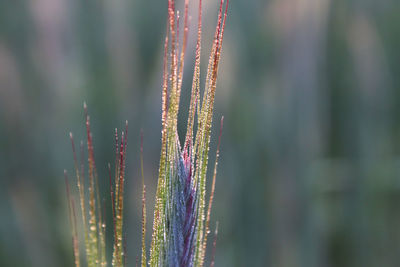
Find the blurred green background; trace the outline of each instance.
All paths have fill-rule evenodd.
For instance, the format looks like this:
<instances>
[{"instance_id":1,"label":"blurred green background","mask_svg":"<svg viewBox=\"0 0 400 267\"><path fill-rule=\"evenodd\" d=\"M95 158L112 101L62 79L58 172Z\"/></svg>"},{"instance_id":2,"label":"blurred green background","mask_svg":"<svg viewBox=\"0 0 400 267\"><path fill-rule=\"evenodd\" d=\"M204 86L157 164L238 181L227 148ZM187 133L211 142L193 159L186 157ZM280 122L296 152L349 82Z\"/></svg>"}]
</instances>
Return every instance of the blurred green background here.
<instances>
[{"instance_id":1,"label":"blurred green background","mask_svg":"<svg viewBox=\"0 0 400 267\"><path fill-rule=\"evenodd\" d=\"M400 266L400 0L231 0L217 87L215 116L211 150L214 156L220 116L226 116L211 227L220 221L215 266L338 267ZM128 166L126 192L126 225L128 264L133 267L140 252L141 182L139 168L140 128L144 131L144 155L148 210L148 245L150 240L154 194L160 149L162 54L166 25L167 1L122 0L1 0L0 9L0 266L73 266L73 256L63 176L63 168L73 174L73 163L68 134L72 130L77 141L84 139L83 101L87 101L91 118L96 160L104 196L108 196L106 164L113 161L113 131L129 120ZM216 21L218 0L204 0L203 63L203 79ZM183 86L180 132L184 133L193 65L195 42L194 30L190 36ZM189 12L196 19L197 0ZM197 20L191 19L191 30L195 29ZM176 5L182 9L182 0Z\"/></svg>"}]
</instances>

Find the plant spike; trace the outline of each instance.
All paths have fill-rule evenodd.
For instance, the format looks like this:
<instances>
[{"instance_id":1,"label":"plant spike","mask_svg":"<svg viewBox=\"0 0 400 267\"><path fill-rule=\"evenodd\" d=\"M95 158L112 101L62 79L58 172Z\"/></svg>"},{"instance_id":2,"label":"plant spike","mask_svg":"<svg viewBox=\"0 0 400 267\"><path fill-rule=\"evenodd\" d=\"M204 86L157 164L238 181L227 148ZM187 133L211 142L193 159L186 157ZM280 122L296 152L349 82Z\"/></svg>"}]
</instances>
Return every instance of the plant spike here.
<instances>
[{"instance_id":1,"label":"plant spike","mask_svg":"<svg viewBox=\"0 0 400 267\"><path fill-rule=\"evenodd\" d=\"M218 66L228 3L223 13L223 1L221 1L218 16L218 21L210 56L205 88L201 106L200 105L200 61L201 39L201 0L199 0L199 7L195 63L186 135L183 146L180 145L177 129L177 122L179 110L179 103L182 84L183 70L188 30L188 9L189 1L185 0L184 23L182 43L179 60L179 24L180 20L179 11L175 11L175 4L174 0L168 0L168 29L164 47L164 66L162 100L162 126L161 151L158 182L157 186L152 239L150 253L150 266L203 266L209 223L215 185L216 169L219 152L218 146L212 189L208 206L206 226L205 221L205 191L208 155ZM197 133L193 135L196 111L197 113Z\"/></svg>"}]
</instances>

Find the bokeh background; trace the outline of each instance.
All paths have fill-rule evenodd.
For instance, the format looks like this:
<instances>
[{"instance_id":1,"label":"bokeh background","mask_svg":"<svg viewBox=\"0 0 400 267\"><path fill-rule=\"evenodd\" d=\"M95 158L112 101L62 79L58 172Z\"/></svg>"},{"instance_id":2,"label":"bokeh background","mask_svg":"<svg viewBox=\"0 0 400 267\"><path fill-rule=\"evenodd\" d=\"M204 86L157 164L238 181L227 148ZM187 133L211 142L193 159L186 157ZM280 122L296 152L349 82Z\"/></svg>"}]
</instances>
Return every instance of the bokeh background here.
<instances>
[{"instance_id":1,"label":"bokeh background","mask_svg":"<svg viewBox=\"0 0 400 267\"><path fill-rule=\"evenodd\" d=\"M216 266L338 267L400 266L400 1L394 0L231 0L219 75L211 150L214 155L220 116L225 115L219 170L211 228L219 220L219 231L216 254ZM140 128L144 131L145 180L148 188L148 245L150 238L154 194L160 149L162 53L166 25L167 1L125 0L2 0L0 4L0 266L73 266L73 257L66 202L63 168L73 174L73 163L68 134L71 130L78 141L85 138L82 102L87 101L91 117L96 159L104 194L108 196L106 164L113 161L113 131L129 120L128 166L126 192L126 229L129 266L134 266L136 257L140 254L140 206L141 182L139 168ZM203 63L203 78L216 21L218 0L204 0ZM183 85L180 132L184 132L193 64L195 40L191 33ZM196 19L197 1L192 1L191 14ZM196 28L196 20L192 19L191 30ZM182 8L182 0L176 5Z\"/></svg>"}]
</instances>

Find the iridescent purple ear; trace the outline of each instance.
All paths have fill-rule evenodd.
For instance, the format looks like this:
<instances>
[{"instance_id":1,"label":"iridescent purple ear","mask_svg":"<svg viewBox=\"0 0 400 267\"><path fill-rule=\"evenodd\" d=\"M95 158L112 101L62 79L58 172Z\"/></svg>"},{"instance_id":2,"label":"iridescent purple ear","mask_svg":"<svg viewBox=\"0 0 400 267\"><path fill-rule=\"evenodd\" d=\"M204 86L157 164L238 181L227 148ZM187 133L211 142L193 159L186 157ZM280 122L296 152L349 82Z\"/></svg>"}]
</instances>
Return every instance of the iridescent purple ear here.
<instances>
[{"instance_id":1,"label":"iridescent purple ear","mask_svg":"<svg viewBox=\"0 0 400 267\"><path fill-rule=\"evenodd\" d=\"M215 95L217 77L228 5L227 1L224 10L222 0L220 2L217 24L208 65L204 90L202 99L200 99L200 61L202 21L201 0L199 0L198 25L195 62L185 142L181 147L177 130L177 120L178 116L188 30L188 13L189 1L185 0L184 23L182 45L179 57L179 12L175 11L175 4L174 0L168 0L168 29L165 41L163 86L162 101L162 126L161 149L158 183L156 195L152 239L150 254L150 266L203 266L209 228L209 222L214 193L219 146L218 147L211 192L207 212L207 219L205 214L206 204L206 176L208 164L208 156Z\"/></svg>"}]
</instances>

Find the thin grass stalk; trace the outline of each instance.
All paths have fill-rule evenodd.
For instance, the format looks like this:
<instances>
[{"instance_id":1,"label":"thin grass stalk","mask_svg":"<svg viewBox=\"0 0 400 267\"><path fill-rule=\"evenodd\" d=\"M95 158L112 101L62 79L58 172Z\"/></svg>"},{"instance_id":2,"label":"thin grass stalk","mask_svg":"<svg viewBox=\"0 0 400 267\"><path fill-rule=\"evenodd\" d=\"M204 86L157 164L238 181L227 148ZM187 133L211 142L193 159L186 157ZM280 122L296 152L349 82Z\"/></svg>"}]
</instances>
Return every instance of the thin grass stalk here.
<instances>
[{"instance_id":1,"label":"thin grass stalk","mask_svg":"<svg viewBox=\"0 0 400 267\"><path fill-rule=\"evenodd\" d=\"M75 147L73 135L71 132L69 134L72 147L74 161L74 165L76 173L77 185L79 193L79 197L80 201L82 218L83 224L84 235L86 254L88 258L90 254L90 246L87 225L87 220L85 200L84 188L84 173L83 152L83 143L82 141L80 145L81 151L81 172L79 169L78 164Z\"/></svg>"},{"instance_id":2,"label":"thin grass stalk","mask_svg":"<svg viewBox=\"0 0 400 267\"><path fill-rule=\"evenodd\" d=\"M214 167L212 183L211 191L209 200L208 205L206 221L205 227L205 231L203 243L202 254L200 255L201 259L200 263L204 263L204 260L207 242L207 237L210 233L209 228L209 224L210 220L211 212L214 196L216 179L218 163L219 156L219 152L221 140L223 124L224 117L221 118L219 137L218 138L218 143L216 153L216 157ZM217 226L218 228L218 223Z\"/></svg>"},{"instance_id":3,"label":"thin grass stalk","mask_svg":"<svg viewBox=\"0 0 400 267\"><path fill-rule=\"evenodd\" d=\"M159 172L154 213L153 230L150 253L150 266L158 266L156 265L159 261L159 253L160 241L162 237L162 232L161 225L163 198L164 200L165 183L164 176L165 174L166 156L167 128L168 124L167 118L168 100L168 59L167 59L169 35L169 18L167 21L167 31L164 44L163 68L162 111L162 127L161 148L159 168Z\"/></svg>"},{"instance_id":4,"label":"thin grass stalk","mask_svg":"<svg viewBox=\"0 0 400 267\"><path fill-rule=\"evenodd\" d=\"M98 239L97 243L98 247L98 260L101 266L103 267L107 265L105 251L106 248L105 243L105 224L103 219L100 198L98 176L95 162L94 157L94 151L92 139L92 135L90 129L90 120L88 115L87 106L84 102L84 109L86 121L88 144L89 171L89 175L91 183L94 183L94 187L92 189L93 192L95 192L96 211L95 213L97 217L96 219L97 223L97 233Z\"/></svg>"},{"instance_id":5,"label":"thin grass stalk","mask_svg":"<svg viewBox=\"0 0 400 267\"><path fill-rule=\"evenodd\" d=\"M146 267L147 263L146 254L146 246L145 242L146 230L146 189L144 181L143 157L143 132L141 132L141 136L140 157L141 173L142 181L142 250L141 265L142 267Z\"/></svg>"},{"instance_id":6,"label":"thin grass stalk","mask_svg":"<svg viewBox=\"0 0 400 267\"><path fill-rule=\"evenodd\" d=\"M94 172L94 161L92 140L92 136L90 130L90 119L87 113L86 103L84 106L85 110L86 119L87 137L88 161L89 171L89 242L90 252L88 256L88 266L97 266L100 264L99 255L99 231L97 222L96 211L95 189Z\"/></svg>"},{"instance_id":7,"label":"thin grass stalk","mask_svg":"<svg viewBox=\"0 0 400 267\"><path fill-rule=\"evenodd\" d=\"M119 159L118 161L119 165L115 168L118 168L118 177L116 177L116 181L115 188L116 186L115 209L116 214L115 225L115 238L114 242L113 263L116 266L124 266L123 229L123 210L124 200L123 196L124 192L125 166L125 162L127 142L127 135L128 123L126 122L125 132L121 132L121 141L119 147Z\"/></svg>"},{"instance_id":8,"label":"thin grass stalk","mask_svg":"<svg viewBox=\"0 0 400 267\"><path fill-rule=\"evenodd\" d=\"M68 203L68 209L69 219L71 227L72 241L73 245L74 261L76 267L80 267L79 245L78 240L77 227L77 223L75 209L75 204L74 200L71 196L69 184L66 170L64 170L65 183Z\"/></svg>"},{"instance_id":9,"label":"thin grass stalk","mask_svg":"<svg viewBox=\"0 0 400 267\"><path fill-rule=\"evenodd\" d=\"M214 267L215 263L216 246L218 235L218 230L219 224L217 220L216 225L216 226L214 234L213 247L211 259L210 267Z\"/></svg>"},{"instance_id":10,"label":"thin grass stalk","mask_svg":"<svg viewBox=\"0 0 400 267\"><path fill-rule=\"evenodd\" d=\"M200 84L200 70L201 48L201 41L202 21L201 23L202 17L202 0L199 0L198 23L196 49L194 72L192 84L191 98L190 100L189 111L186 135L184 149L188 149L189 142L192 142L193 131L195 115L197 103L199 98Z\"/></svg>"}]
</instances>

